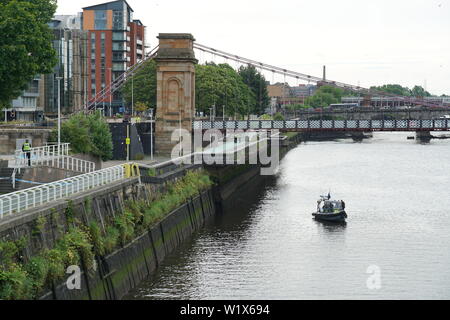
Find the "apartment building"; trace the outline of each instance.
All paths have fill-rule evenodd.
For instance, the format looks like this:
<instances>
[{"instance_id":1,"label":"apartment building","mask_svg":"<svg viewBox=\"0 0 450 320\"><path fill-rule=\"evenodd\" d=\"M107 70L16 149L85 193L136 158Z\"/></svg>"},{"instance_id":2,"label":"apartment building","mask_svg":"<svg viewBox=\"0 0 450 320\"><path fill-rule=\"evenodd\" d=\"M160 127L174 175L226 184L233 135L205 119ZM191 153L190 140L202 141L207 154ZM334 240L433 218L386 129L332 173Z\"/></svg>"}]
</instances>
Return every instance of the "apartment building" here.
<instances>
[{"instance_id":1,"label":"apartment building","mask_svg":"<svg viewBox=\"0 0 450 320\"><path fill-rule=\"evenodd\" d=\"M120 77L128 68L144 58L145 54L145 27L140 20L134 20L134 11L125 0L120 0L83 8L83 30L88 32L88 51L90 56L89 61L88 97L91 102L97 97L99 101L97 108L104 109L106 115L110 115L129 111L120 92L116 92L112 95L99 96L99 93L118 77Z\"/></svg>"}]
</instances>

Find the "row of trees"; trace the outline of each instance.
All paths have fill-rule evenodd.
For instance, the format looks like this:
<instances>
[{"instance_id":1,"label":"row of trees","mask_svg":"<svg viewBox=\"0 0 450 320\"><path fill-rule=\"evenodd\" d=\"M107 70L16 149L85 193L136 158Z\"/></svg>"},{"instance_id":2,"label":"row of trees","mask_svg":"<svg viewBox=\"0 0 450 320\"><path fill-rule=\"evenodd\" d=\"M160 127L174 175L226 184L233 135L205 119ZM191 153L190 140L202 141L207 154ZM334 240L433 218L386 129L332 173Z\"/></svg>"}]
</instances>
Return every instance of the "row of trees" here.
<instances>
[{"instance_id":1,"label":"row of trees","mask_svg":"<svg viewBox=\"0 0 450 320\"><path fill-rule=\"evenodd\" d=\"M411 89L407 87L404 87L398 84L386 84L388 85L378 86L374 86L369 89L374 90L375 90L388 93L393 94L404 96L421 97L428 97L432 96L431 94L422 87L420 86L415 86Z\"/></svg>"},{"instance_id":2,"label":"row of trees","mask_svg":"<svg viewBox=\"0 0 450 320\"><path fill-rule=\"evenodd\" d=\"M217 107L217 114L221 115L223 106L225 109L226 116L257 114L263 114L265 110L269 105L270 100L268 95L267 84L263 75L253 66L243 66L237 71L227 64L206 63L205 65L196 65L196 110L200 112L209 113L210 108L214 105ZM125 84L122 90L124 97L128 103L131 103L133 93L135 105L139 106L140 111L146 107L151 108L156 108L156 63L153 61L149 61L135 74L133 79L129 79Z\"/></svg>"},{"instance_id":3,"label":"row of trees","mask_svg":"<svg viewBox=\"0 0 450 320\"><path fill-rule=\"evenodd\" d=\"M56 9L56 0L0 0L0 7L0 109L9 105L10 101L18 97L35 75L53 72L52 69L57 62L56 53L52 46L53 35L50 30L47 24L52 19Z\"/></svg>"}]
</instances>

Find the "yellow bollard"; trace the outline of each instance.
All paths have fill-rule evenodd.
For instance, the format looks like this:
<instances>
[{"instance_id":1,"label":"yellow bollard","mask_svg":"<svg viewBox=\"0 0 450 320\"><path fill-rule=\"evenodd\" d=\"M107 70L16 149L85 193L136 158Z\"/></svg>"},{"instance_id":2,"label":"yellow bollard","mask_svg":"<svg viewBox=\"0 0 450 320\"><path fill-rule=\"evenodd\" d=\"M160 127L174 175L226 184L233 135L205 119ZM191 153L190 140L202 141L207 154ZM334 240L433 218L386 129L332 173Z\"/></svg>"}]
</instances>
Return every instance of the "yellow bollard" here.
<instances>
[{"instance_id":1,"label":"yellow bollard","mask_svg":"<svg viewBox=\"0 0 450 320\"><path fill-rule=\"evenodd\" d=\"M140 170L139 165L135 163L136 164L132 164L132 176L140 176Z\"/></svg>"},{"instance_id":2,"label":"yellow bollard","mask_svg":"<svg viewBox=\"0 0 450 320\"><path fill-rule=\"evenodd\" d=\"M130 178L132 175L132 169L130 164L124 164L123 167L124 165L125 172L125 176L126 178Z\"/></svg>"}]
</instances>

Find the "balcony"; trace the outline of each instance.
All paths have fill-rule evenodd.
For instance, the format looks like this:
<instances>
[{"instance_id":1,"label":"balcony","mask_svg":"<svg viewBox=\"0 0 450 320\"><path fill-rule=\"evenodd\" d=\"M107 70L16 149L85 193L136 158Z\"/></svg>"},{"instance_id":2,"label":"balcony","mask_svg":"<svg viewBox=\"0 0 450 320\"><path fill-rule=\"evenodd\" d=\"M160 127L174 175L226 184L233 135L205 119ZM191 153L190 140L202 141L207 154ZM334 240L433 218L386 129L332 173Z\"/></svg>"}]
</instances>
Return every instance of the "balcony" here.
<instances>
[{"instance_id":1,"label":"balcony","mask_svg":"<svg viewBox=\"0 0 450 320\"><path fill-rule=\"evenodd\" d=\"M125 62L127 61L127 57L125 53L121 54L118 54L114 53L113 56L112 61L115 62Z\"/></svg>"},{"instance_id":2,"label":"balcony","mask_svg":"<svg viewBox=\"0 0 450 320\"><path fill-rule=\"evenodd\" d=\"M125 43L113 43L112 50L115 51L120 51L118 52L123 51L121 52L127 51L127 47L126 47Z\"/></svg>"},{"instance_id":3,"label":"balcony","mask_svg":"<svg viewBox=\"0 0 450 320\"><path fill-rule=\"evenodd\" d=\"M139 39L136 40L137 45L143 46L141 45L143 45L143 41Z\"/></svg>"},{"instance_id":4,"label":"balcony","mask_svg":"<svg viewBox=\"0 0 450 320\"><path fill-rule=\"evenodd\" d=\"M124 41L128 38L127 37L125 32L113 32L112 39L114 41Z\"/></svg>"},{"instance_id":5,"label":"balcony","mask_svg":"<svg viewBox=\"0 0 450 320\"><path fill-rule=\"evenodd\" d=\"M117 72L122 72L126 71L126 63L113 63L112 70L112 71Z\"/></svg>"}]
</instances>

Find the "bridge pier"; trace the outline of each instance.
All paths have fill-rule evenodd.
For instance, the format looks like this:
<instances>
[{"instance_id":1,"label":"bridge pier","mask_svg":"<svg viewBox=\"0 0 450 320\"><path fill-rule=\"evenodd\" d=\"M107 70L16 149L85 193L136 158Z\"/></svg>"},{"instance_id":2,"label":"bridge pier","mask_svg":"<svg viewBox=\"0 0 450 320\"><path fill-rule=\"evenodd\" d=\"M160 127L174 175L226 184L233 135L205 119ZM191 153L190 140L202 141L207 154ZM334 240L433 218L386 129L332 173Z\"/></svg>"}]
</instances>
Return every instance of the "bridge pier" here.
<instances>
[{"instance_id":1,"label":"bridge pier","mask_svg":"<svg viewBox=\"0 0 450 320\"><path fill-rule=\"evenodd\" d=\"M174 148L179 142L172 142L172 134L180 128L192 133L192 122L195 115L195 64L199 62L195 57L193 46L195 39L191 34L183 34L175 33L173 34L159 34L159 49L158 54L155 60L157 64L157 108L155 134L155 148L156 154L163 156L170 156Z\"/></svg>"},{"instance_id":2,"label":"bridge pier","mask_svg":"<svg viewBox=\"0 0 450 320\"><path fill-rule=\"evenodd\" d=\"M362 142L364 140L365 136L363 132L361 131L357 131L355 132L351 132L351 136L354 141L357 142Z\"/></svg>"},{"instance_id":3,"label":"bridge pier","mask_svg":"<svg viewBox=\"0 0 450 320\"><path fill-rule=\"evenodd\" d=\"M417 131L416 134L416 140L423 143L429 143L433 137L430 132L431 131Z\"/></svg>"}]
</instances>

